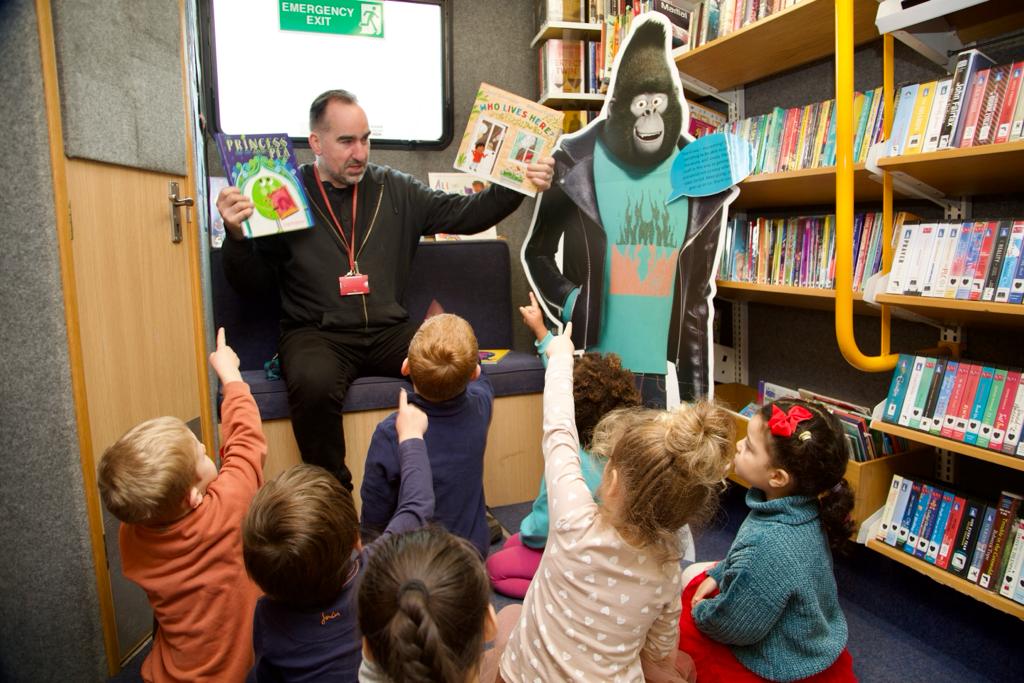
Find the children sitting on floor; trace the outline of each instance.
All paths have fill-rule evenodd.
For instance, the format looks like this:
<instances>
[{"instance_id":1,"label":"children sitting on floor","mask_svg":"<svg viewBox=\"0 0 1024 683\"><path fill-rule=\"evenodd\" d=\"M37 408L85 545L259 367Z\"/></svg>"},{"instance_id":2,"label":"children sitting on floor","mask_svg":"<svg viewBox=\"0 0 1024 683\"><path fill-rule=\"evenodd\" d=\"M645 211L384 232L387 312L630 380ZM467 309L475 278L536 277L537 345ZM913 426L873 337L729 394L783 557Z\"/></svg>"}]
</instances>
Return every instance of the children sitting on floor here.
<instances>
[{"instance_id":1,"label":"children sitting on floor","mask_svg":"<svg viewBox=\"0 0 1024 683\"><path fill-rule=\"evenodd\" d=\"M483 462L494 397L493 387L480 370L477 339L468 322L453 314L438 314L426 320L411 340L407 357L401 371L410 377L415 393L409 400L429 415L430 429L425 438L432 471L436 521L453 533L472 542L482 557L486 557L490 543L490 532L487 525L483 485ZM377 426L368 449L361 491L361 526L364 542L374 538L386 525L396 509L400 482L394 413Z\"/></svg>"},{"instance_id":2,"label":"children sitting on floor","mask_svg":"<svg viewBox=\"0 0 1024 683\"><path fill-rule=\"evenodd\" d=\"M244 563L250 575L266 594L256 605L252 638L256 661L248 680L252 682L317 681L347 683L356 680L361 659L361 638L356 621L356 587L379 543L390 536L421 527L433 513L434 502L429 464L423 439L428 418L407 400L403 389L395 422L400 483L397 507L380 540L363 549L360 543L358 522L351 494L325 469L308 464L296 465L265 485L253 501L242 527Z\"/></svg>"},{"instance_id":3,"label":"children sitting on floor","mask_svg":"<svg viewBox=\"0 0 1024 683\"><path fill-rule=\"evenodd\" d=\"M526 595L519 626L515 627L499 662L503 681L634 680L692 680L693 672L687 657L677 651L681 552L677 530L713 510L733 453L734 423L729 413L705 401L670 412L640 409L617 410L604 417L595 430L592 451L608 459L595 503L582 477L573 403L573 348L570 325L548 345L549 362L544 389L544 459L550 511L550 534L537 574Z\"/></svg>"},{"instance_id":4,"label":"children sitting on floor","mask_svg":"<svg viewBox=\"0 0 1024 683\"><path fill-rule=\"evenodd\" d=\"M494 683L496 672L496 650L484 652L484 642L498 634L497 644L502 645L515 621L506 619L504 626L496 624L487 577L479 555L472 545L438 527L428 528L381 541L368 567L359 590L359 623L364 639L364 659L359 678L362 683L477 683Z\"/></svg>"},{"instance_id":5,"label":"children sitting on floor","mask_svg":"<svg viewBox=\"0 0 1024 683\"><path fill-rule=\"evenodd\" d=\"M119 539L124 576L145 589L157 622L152 648L141 669L145 681L241 681L252 664L252 610L261 591L247 577L239 550L241 521L263 480L262 470L266 449L258 411L247 384L241 380L238 355L225 343L224 329L220 329L210 363L223 385L222 424L223 435L222 464L219 474L200 442L179 418L161 417L138 424L105 451L98 466L98 484L105 507L122 522Z\"/></svg>"},{"instance_id":6,"label":"children sitting on floor","mask_svg":"<svg viewBox=\"0 0 1024 683\"><path fill-rule=\"evenodd\" d=\"M735 473L751 484L746 500L750 510L724 560L687 568L679 646L694 658L701 682L808 681L823 683L855 681L847 643L847 624L840 606L829 547L845 544L853 528L848 516L853 506L853 494L844 476L848 455L839 420L818 404L786 399L767 405L750 421L746 438L740 441L735 461Z\"/></svg>"},{"instance_id":7,"label":"children sitting on floor","mask_svg":"<svg viewBox=\"0 0 1024 683\"><path fill-rule=\"evenodd\" d=\"M605 463L589 452L594 428L603 416L615 409L641 406L641 401L633 373L621 367L621 361L617 355L588 353L577 360L573 368L573 388L575 421L580 443L579 453L582 475L591 496L597 491ZM522 521L519 532L508 539L502 549L487 558L487 567L494 591L519 600L524 597L540 563L548 535L549 519L546 481L542 478L539 492L530 512ZM550 336L540 320L541 314L531 291L531 306L519 308L526 323L535 333L540 341ZM534 320L540 326L535 329Z\"/></svg>"}]
</instances>

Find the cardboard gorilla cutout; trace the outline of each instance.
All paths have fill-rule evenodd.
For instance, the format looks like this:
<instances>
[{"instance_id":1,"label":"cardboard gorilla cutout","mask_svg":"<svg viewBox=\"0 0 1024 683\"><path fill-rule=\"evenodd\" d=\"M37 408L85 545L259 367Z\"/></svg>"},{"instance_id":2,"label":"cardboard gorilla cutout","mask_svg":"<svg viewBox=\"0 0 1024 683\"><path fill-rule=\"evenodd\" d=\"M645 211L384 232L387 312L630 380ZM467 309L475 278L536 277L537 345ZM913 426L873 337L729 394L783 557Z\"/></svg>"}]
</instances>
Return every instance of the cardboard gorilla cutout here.
<instances>
[{"instance_id":1,"label":"cardboard gorilla cutout","mask_svg":"<svg viewBox=\"0 0 1024 683\"><path fill-rule=\"evenodd\" d=\"M553 186L540 196L522 253L525 272L546 315L559 329L571 319L575 348L620 354L625 366L636 373L667 374L667 360L675 364L682 400L712 395L712 329L714 285L720 240L729 205L739 191L733 186L707 196L673 198L670 174L681 150L694 140L686 132L690 118L670 49L671 35L667 20L657 13L638 16L617 57L606 101L599 117L578 132L561 137L555 149L556 168ZM561 246L561 267L555 255Z\"/></svg>"}]
</instances>

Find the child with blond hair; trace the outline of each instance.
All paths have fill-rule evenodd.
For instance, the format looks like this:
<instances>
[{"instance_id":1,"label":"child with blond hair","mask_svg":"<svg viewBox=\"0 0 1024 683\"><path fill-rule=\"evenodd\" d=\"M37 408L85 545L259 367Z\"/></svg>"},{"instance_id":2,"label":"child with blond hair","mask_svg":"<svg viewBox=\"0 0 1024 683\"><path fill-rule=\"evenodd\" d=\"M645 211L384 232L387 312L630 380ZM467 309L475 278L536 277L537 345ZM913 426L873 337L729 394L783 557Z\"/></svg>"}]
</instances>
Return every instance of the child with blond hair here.
<instances>
[{"instance_id":1,"label":"child with blond hair","mask_svg":"<svg viewBox=\"0 0 1024 683\"><path fill-rule=\"evenodd\" d=\"M456 535L469 540L485 558L490 542L483 487L483 462L494 397L493 387L481 373L478 344L472 328L467 321L453 314L438 314L426 320L411 340L407 357L402 365L402 373L410 377L415 392L408 401L422 410L429 417L430 429L424 437L432 473L435 502L434 520ZM384 529L397 507L399 488L401 482L395 424L396 413L379 422L369 445L361 491L361 526L364 542L373 539Z\"/></svg>"},{"instance_id":2,"label":"child with blond hair","mask_svg":"<svg viewBox=\"0 0 1024 683\"><path fill-rule=\"evenodd\" d=\"M543 449L551 520L547 544L536 575L526 595L521 616L500 659L500 676L505 682L589 680L616 681L692 679L687 657L677 652L681 549L677 531L684 525L705 518L713 510L733 452L734 423L728 412L704 401L669 412L645 409L628 409L611 412L597 425L591 450L608 459L596 503L582 477L573 402L573 350L570 325L548 345L549 364L545 380Z\"/></svg>"},{"instance_id":3,"label":"child with blond hair","mask_svg":"<svg viewBox=\"0 0 1024 683\"><path fill-rule=\"evenodd\" d=\"M242 681L253 660L251 644L252 610L261 591L247 578L241 555L241 521L263 480L262 469L267 450L258 411L247 384L242 381L237 354L225 342L224 329L218 330L217 347L208 360L223 384L222 425L222 465L219 473L203 447L180 418L161 417L138 424L105 451L98 467L99 494L108 510L121 521L119 539L124 576L145 589L157 622L152 648L141 668L145 681Z\"/></svg>"},{"instance_id":4,"label":"child with blond hair","mask_svg":"<svg viewBox=\"0 0 1024 683\"><path fill-rule=\"evenodd\" d=\"M255 664L248 679L250 683L315 681L345 683L356 680L361 660L361 637L356 619L356 596L360 579L385 538L421 527L432 514L434 504L430 469L423 439L427 426L427 416L408 402L404 389L400 394L396 425L401 470L398 508L378 541L364 548L360 543L358 520L350 492L327 470L310 464L296 465L265 485L253 501L242 527L243 552L246 569L266 595L256 604L253 633Z\"/></svg>"}]
</instances>

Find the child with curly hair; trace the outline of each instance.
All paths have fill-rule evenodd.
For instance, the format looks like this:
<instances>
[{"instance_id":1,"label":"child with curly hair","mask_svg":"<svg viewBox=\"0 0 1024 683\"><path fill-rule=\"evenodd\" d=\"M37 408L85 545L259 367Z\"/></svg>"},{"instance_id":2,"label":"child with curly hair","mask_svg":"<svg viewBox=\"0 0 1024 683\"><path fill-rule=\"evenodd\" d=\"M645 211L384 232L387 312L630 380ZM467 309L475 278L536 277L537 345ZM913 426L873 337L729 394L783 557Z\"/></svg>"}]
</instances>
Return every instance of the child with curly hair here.
<instances>
[{"instance_id":1,"label":"child with curly hair","mask_svg":"<svg viewBox=\"0 0 1024 683\"><path fill-rule=\"evenodd\" d=\"M830 550L846 542L853 528L848 516L854 504L852 492L844 476L848 455L839 419L818 404L786 399L765 406L749 423L747 437L739 442L734 471L752 485L745 500L750 509L724 561L690 566L685 575L679 647L693 656L701 682L810 681L821 683L856 681L847 649L847 624L839 603Z\"/></svg>"},{"instance_id":2,"label":"child with curly hair","mask_svg":"<svg viewBox=\"0 0 1024 683\"><path fill-rule=\"evenodd\" d=\"M603 416L615 409L640 406L641 400L633 373L622 367L620 358L615 354L588 353L578 359L573 369L573 389L576 426L581 445L579 452L582 475L592 496L597 492L605 462L589 452L594 428ZM501 550L488 557L487 567L492 586L497 593L516 599L523 599L539 565L548 535L549 518L546 482L542 476L539 493L529 513L521 523L519 531L508 539ZM537 347L543 360L547 358L543 351L553 337L544 325L542 313L531 291L530 304L519 308L525 325L535 334Z\"/></svg>"}]
</instances>

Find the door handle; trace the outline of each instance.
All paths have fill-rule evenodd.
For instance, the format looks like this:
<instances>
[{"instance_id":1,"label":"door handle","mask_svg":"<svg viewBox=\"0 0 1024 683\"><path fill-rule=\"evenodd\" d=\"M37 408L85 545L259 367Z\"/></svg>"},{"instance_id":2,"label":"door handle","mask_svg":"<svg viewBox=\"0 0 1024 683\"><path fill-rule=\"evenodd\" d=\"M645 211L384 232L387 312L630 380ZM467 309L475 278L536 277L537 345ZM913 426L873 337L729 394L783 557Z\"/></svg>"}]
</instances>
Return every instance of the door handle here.
<instances>
[{"instance_id":1,"label":"door handle","mask_svg":"<svg viewBox=\"0 0 1024 683\"><path fill-rule=\"evenodd\" d=\"M170 181L168 198L170 207L171 227L171 239L172 243L180 243L182 240L182 232L180 216L178 207L184 206L189 207L194 206L194 200L190 197L178 197L179 187L177 181Z\"/></svg>"}]
</instances>

